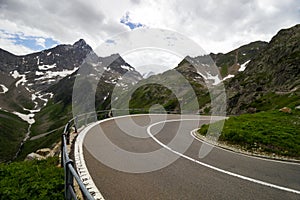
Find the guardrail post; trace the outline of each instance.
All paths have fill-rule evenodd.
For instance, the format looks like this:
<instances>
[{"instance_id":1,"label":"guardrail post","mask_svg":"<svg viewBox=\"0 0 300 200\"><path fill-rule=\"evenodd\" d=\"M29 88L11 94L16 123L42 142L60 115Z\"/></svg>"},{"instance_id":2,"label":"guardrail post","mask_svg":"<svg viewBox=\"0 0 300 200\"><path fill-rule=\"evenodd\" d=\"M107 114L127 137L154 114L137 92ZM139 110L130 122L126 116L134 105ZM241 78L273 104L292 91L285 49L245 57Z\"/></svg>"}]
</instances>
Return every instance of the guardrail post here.
<instances>
[{"instance_id":1,"label":"guardrail post","mask_svg":"<svg viewBox=\"0 0 300 200\"><path fill-rule=\"evenodd\" d=\"M75 131L74 129L75 133L77 133L78 129L77 131L78 121L77 115L76 117L75 115L74 123L74 127Z\"/></svg>"},{"instance_id":2,"label":"guardrail post","mask_svg":"<svg viewBox=\"0 0 300 200\"><path fill-rule=\"evenodd\" d=\"M67 125L67 129L66 132L67 130L66 137L66 144L69 145L70 143L70 123L68 123Z\"/></svg>"},{"instance_id":3,"label":"guardrail post","mask_svg":"<svg viewBox=\"0 0 300 200\"><path fill-rule=\"evenodd\" d=\"M64 148L63 150L64 146L64 141L65 133L62 134L61 143L61 167L64 167Z\"/></svg>"},{"instance_id":4,"label":"guardrail post","mask_svg":"<svg viewBox=\"0 0 300 200\"><path fill-rule=\"evenodd\" d=\"M69 187L70 185L73 189L74 183L73 176L69 168L69 164L70 165L73 167L74 165L72 160L69 160L69 161L65 163L65 198L68 200L69 200L73 199L71 191L70 192Z\"/></svg>"},{"instance_id":5,"label":"guardrail post","mask_svg":"<svg viewBox=\"0 0 300 200\"><path fill-rule=\"evenodd\" d=\"M95 119L95 122L99 121L98 120L96 111L94 114L95 116L94 115Z\"/></svg>"},{"instance_id":6,"label":"guardrail post","mask_svg":"<svg viewBox=\"0 0 300 200\"><path fill-rule=\"evenodd\" d=\"M87 126L87 115L89 114L85 114L85 126Z\"/></svg>"}]
</instances>

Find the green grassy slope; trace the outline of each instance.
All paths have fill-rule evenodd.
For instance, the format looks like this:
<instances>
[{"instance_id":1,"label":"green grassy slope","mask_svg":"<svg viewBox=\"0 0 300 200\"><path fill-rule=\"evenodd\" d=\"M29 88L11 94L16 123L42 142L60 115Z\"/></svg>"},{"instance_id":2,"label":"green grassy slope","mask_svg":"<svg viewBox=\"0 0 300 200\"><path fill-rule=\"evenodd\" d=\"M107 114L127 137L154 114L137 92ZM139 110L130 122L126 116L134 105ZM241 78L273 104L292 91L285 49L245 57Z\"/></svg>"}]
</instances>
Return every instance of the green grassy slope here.
<instances>
[{"instance_id":1,"label":"green grassy slope","mask_svg":"<svg viewBox=\"0 0 300 200\"><path fill-rule=\"evenodd\" d=\"M300 159L300 110L293 110L291 114L277 111L270 111L262 112L254 114L244 114L239 116L231 117L225 121L224 127L220 136L219 140L223 141L227 141L228 143L240 145L241 147L251 151L259 151L271 153L274 153L278 155L289 156L294 157ZM200 135L205 135L208 129L208 125L203 125L199 131L198 131Z\"/></svg>"},{"instance_id":2,"label":"green grassy slope","mask_svg":"<svg viewBox=\"0 0 300 200\"><path fill-rule=\"evenodd\" d=\"M15 162L8 164L0 164L0 199L8 199L12 200L27 199L33 199L31 200L40 199L47 200L64 199L64 174L62 168L57 167L58 162L58 158L48 158L47 160L37 161L38 160L31 161Z\"/></svg>"},{"instance_id":3,"label":"green grassy slope","mask_svg":"<svg viewBox=\"0 0 300 200\"><path fill-rule=\"evenodd\" d=\"M50 100L47 105L47 106L42 109L39 113L37 113L35 117L36 123L33 124L31 128L31 137L51 131L64 126L72 117L71 110L71 105L65 105L61 102L54 102ZM62 128L53 132L46 136L33 141L29 140L26 141L19 156L18 156L17 160L22 160L30 153L42 148L48 148L50 147L61 139L61 135L64 129Z\"/></svg>"},{"instance_id":4,"label":"green grassy slope","mask_svg":"<svg viewBox=\"0 0 300 200\"><path fill-rule=\"evenodd\" d=\"M27 122L24 121L17 116L13 114L0 110L0 162L8 161L14 157L22 140L27 132L28 126Z\"/></svg>"}]
</instances>

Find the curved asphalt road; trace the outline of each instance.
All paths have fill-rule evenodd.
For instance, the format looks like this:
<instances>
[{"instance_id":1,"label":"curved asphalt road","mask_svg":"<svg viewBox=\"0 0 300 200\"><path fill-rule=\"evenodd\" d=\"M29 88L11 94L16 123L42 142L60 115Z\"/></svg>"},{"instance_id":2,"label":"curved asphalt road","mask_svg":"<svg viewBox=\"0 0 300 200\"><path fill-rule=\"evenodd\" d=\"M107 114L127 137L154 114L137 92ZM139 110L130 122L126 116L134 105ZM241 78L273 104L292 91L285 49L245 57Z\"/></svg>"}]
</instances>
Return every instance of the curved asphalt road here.
<instances>
[{"instance_id":1,"label":"curved asphalt road","mask_svg":"<svg viewBox=\"0 0 300 200\"><path fill-rule=\"evenodd\" d=\"M105 121L91 128L84 140L84 156L88 170L98 188L106 200L117 199L139 200L144 199L262 199L300 199L300 164L277 162L241 155L218 148L213 148L209 154L201 160L198 155L203 142L193 139L190 133L201 124L210 122L208 117L190 116L184 116L185 120L178 121L179 115L151 115L151 122L148 114L131 117L137 125L133 126L128 123L128 116ZM111 162L125 168L133 165L133 159L115 156L121 149L138 154L156 151L163 149L161 153L155 157L153 161L145 160L143 167L154 165L176 156L181 155L181 157L168 166L155 171L143 173L131 173L119 171L108 166L99 161L99 154L106 164ZM192 139L192 143L182 155L178 152L183 151L179 143L177 146L170 143L176 134L183 143ZM110 149L111 145L104 142L106 138L119 148ZM149 138L136 138L123 132L130 130L131 134ZM148 137L147 129L155 138ZM172 149L164 148L167 144ZM161 122L167 118L166 123ZM120 129L117 124L124 127Z\"/></svg>"}]
</instances>

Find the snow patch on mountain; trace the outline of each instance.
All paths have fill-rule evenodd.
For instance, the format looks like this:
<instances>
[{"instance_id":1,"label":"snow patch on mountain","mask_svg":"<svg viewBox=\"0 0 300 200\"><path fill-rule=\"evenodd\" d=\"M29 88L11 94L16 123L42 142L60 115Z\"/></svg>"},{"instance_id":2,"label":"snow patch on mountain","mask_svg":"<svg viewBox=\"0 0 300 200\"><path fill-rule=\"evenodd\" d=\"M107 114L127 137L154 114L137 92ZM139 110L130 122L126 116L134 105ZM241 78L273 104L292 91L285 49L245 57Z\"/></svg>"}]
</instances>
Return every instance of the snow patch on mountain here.
<instances>
[{"instance_id":1,"label":"snow patch on mountain","mask_svg":"<svg viewBox=\"0 0 300 200\"><path fill-rule=\"evenodd\" d=\"M25 114L14 111L13 114L17 115L19 117L23 120L27 122L28 124L32 124L35 123L34 116L34 114L32 113L29 114Z\"/></svg>"},{"instance_id":2,"label":"snow patch on mountain","mask_svg":"<svg viewBox=\"0 0 300 200\"><path fill-rule=\"evenodd\" d=\"M29 111L31 113L35 113L40 112L41 109L39 109L41 108L32 110L25 108L22 109L25 111Z\"/></svg>"},{"instance_id":3,"label":"snow patch on mountain","mask_svg":"<svg viewBox=\"0 0 300 200\"><path fill-rule=\"evenodd\" d=\"M222 81L226 80L227 79L233 78L235 75L228 74L226 77L224 77Z\"/></svg>"},{"instance_id":4,"label":"snow patch on mountain","mask_svg":"<svg viewBox=\"0 0 300 200\"><path fill-rule=\"evenodd\" d=\"M40 70L46 70L58 67L56 65L56 63L52 64L54 65L39 65L38 68Z\"/></svg>"},{"instance_id":5,"label":"snow patch on mountain","mask_svg":"<svg viewBox=\"0 0 300 200\"><path fill-rule=\"evenodd\" d=\"M40 92L38 92L34 94L33 93L31 97L35 104L35 108L33 109L28 109L23 107L23 110L31 113L27 114L26 114L14 111L12 113L18 116L23 120L30 124L30 125L35 123L35 118L34 120L35 113L40 112L41 108L37 108L38 104L39 103L35 100L39 99L43 101L44 101L43 107L44 105L45 107L49 99L53 98L54 93L48 93L40 94Z\"/></svg>"},{"instance_id":6,"label":"snow patch on mountain","mask_svg":"<svg viewBox=\"0 0 300 200\"><path fill-rule=\"evenodd\" d=\"M2 87L2 92L0 92L0 94L3 94L7 92L8 90L8 89L5 85L1 84L0 85L1 89Z\"/></svg>"},{"instance_id":7,"label":"snow patch on mountain","mask_svg":"<svg viewBox=\"0 0 300 200\"><path fill-rule=\"evenodd\" d=\"M40 76L44 75L44 72L36 71L35 74L36 76Z\"/></svg>"},{"instance_id":8,"label":"snow patch on mountain","mask_svg":"<svg viewBox=\"0 0 300 200\"><path fill-rule=\"evenodd\" d=\"M19 74L19 72L17 70L13 70L15 71L10 72L11 76L16 79L18 78L22 78L16 82L15 85L17 88L19 84L24 85L25 82L27 82L26 77L26 75L24 74Z\"/></svg>"},{"instance_id":9,"label":"snow patch on mountain","mask_svg":"<svg viewBox=\"0 0 300 200\"><path fill-rule=\"evenodd\" d=\"M238 71L240 72L245 70L247 65L251 60L249 60L247 61L241 65Z\"/></svg>"},{"instance_id":10,"label":"snow patch on mountain","mask_svg":"<svg viewBox=\"0 0 300 200\"><path fill-rule=\"evenodd\" d=\"M213 82L212 86L213 85L216 85L220 83L221 81L218 75L212 76L214 75L212 75L207 72L206 71L206 75L203 74L199 72L197 73L202 76L205 80L212 80Z\"/></svg>"},{"instance_id":11,"label":"snow patch on mountain","mask_svg":"<svg viewBox=\"0 0 300 200\"><path fill-rule=\"evenodd\" d=\"M54 94L52 93L48 93L40 94L40 92L38 92L34 94L36 95L31 97L33 98L34 96L36 100L36 98L38 98L43 101L44 101L43 107L44 106L46 106L49 100L49 99L53 98Z\"/></svg>"},{"instance_id":12,"label":"snow patch on mountain","mask_svg":"<svg viewBox=\"0 0 300 200\"><path fill-rule=\"evenodd\" d=\"M68 70L58 71L46 71L41 75L43 76L35 79L36 81L48 79L52 79L58 76L63 78L73 73L77 70L78 70L78 67L76 67L72 70ZM50 81L52 80L47 80ZM41 74L40 72L39 74Z\"/></svg>"},{"instance_id":13,"label":"snow patch on mountain","mask_svg":"<svg viewBox=\"0 0 300 200\"><path fill-rule=\"evenodd\" d=\"M128 71L133 71L133 68L129 66L123 65L120 66L120 67Z\"/></svg>"}]
</instances>

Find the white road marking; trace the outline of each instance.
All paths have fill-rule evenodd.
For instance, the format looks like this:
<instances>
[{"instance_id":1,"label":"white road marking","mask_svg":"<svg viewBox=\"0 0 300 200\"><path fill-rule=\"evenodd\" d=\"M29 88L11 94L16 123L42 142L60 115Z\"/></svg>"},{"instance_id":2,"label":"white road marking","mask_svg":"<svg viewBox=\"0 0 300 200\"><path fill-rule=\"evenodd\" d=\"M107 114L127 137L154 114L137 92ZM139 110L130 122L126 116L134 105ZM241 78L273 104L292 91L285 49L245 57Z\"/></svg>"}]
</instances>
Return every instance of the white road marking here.
<instances>
[{"instance_id":1,"label":"white road marking","mask_svg":"<svg viewBox=\"0 0 300 200\"><path fill-rule=\"evenodd\" d=\"M83 183L90 188L90 194L92 190L94 194L95 195L93 195L96 200L104 200L104 198L101 193L96 186L86 166L86 165L83 154L83 144L84 138L90 129L99 124L101 121L90 124L81 131L76 140L75 145L74 154L77 171L79 172L79 176L83 182Z\"/></svg>"},{"instance_id":2,"label":"white road marking","mask_svg":"<svg viewBox=\"0 0 300 200\"><path fill-rule=\"evenodd\" d=\"M266 182L252 178L238 174L224 170L205 163L199 161L176 151L172 149L166 145L161 142L156 138L152 135L150 130L152 127L161 123L172 122L173 122L177 120L164 120L166 121L157 122L151 125L147 128L147 132L152 139L158 143L158 144L174 153L184 158L201 165L216 171L235 177L245 180L262 185L274 188L281 190L298 194L300 194L300 191L293 189L281 186L280 186ZM186 119L179 119L178 121L183 121ZM190 120L192 119L187 119Z\"/></svg>"}]
</instances>

